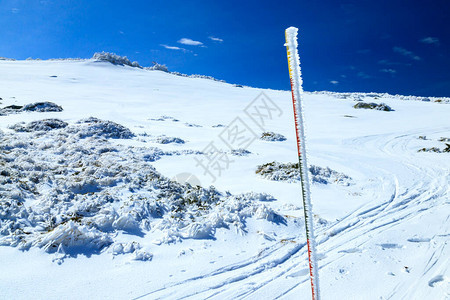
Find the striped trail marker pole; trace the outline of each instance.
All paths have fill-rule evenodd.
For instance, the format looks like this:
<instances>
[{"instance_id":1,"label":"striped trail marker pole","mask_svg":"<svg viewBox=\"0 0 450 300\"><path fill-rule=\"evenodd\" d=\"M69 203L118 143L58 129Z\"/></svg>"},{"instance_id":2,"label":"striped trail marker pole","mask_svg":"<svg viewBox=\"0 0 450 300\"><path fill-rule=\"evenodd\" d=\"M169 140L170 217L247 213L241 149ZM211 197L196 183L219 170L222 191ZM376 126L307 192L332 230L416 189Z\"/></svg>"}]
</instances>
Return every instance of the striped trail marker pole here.
<instances>
[{"instance_id":1,"label":"striped trail marker pole","mask_svg":"<svg viewBox=\"0 0 450 300\"><path fill-rule=\"evenodd\" d=\"M316 256L315 238L313 228L312 206L310 192L310 184L306 152L302 94L303 94L301 73L299 56L297 49L298 44L297 41L298 28L291 27L285 30L287 53L291 85L296 132L300 174L301 174L301 180L302 196L304 211L309 263L311 287L312 291L312 300L319 300L319 287L318 268Z\"/></svg>"}]
</instances>

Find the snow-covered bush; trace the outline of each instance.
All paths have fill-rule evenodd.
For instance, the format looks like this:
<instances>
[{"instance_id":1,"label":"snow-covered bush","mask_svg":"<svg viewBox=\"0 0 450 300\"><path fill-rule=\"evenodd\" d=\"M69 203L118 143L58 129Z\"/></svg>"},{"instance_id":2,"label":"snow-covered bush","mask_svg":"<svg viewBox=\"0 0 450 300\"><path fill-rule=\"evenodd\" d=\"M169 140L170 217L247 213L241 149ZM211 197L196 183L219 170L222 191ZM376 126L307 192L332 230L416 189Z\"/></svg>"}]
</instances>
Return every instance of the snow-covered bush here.
<instances>
[{"instance_id":1,"label":"snow-covered bush","mask_svg":"<svg viewBox=\"0 0 450 300\"><path fill-rule=\"evenodd\" d=\"M86 248L90 250L99 250L112 243L112 238L108 235L92 227L80 224L71 220L66 223L62 223L52 230L46 233L40 235L38 239L33 244L44 249L46 252L55 252L61 244L64 248L80 248L79 251L86 251Z\"/></svg>"},{"instance_id":2,"label":"snow-covered bush","mask_svg":"<svg viewBox=\"0 0 450 300\"><path fill-rule=\"evenodd\" d=\"M393 111L393 109L384 103L379 103L381 104L373 103L359 102L352 106L356 109L373 109L383 111Z\"/></svg>"},{"instance_id":3,"label":"snow-covered bush","mask_svg":"<svg viewBox=\"0 0 450 300\"><path fill-rule=\"evenodd\" d=\"M156 70L166 72L178 76L193 78L198 78L211 80L225 83L225 81L217 79L211 76L201 75L195 74L189 75L178 72L170 72L166 65L155 62L154 61L152 66L143 68L137 61L132 62L125 56L120 56L113 53L105 52L97 52L93 55L92 59L99 61L104 61L109 62L115 65L125 65L133 67L142 68L146 70L152 70L150 71Z\"/></svg>"},{"instance_id":4,"label":"snow-covered bush","mask_svg":"<svg viewBox=\"0 0 450 300\"><path fill-rule=\"evenodd\" d=\"M63 108L60 106L54 103L50 102L38 102L34 103L25 105L22 109L24 111L47 112L59 112L63 111Z\"/></svg>"},{"instance_id":5,"label":"snow-covered bush","mask_svg":"<svg viewBox=\"0 0 450 300\"><path fill-rule=\"evenodd\" d=\"M2 109L9 110L20 110L24 107L23 106L13 105L9 105L11 106L7 106Z\"/></svg>"},{"instance_id":6,"label":"snow-covered bush","mask_svg":"<svg viewBox=\"0 0 450 300\"><path fill-rule=\"evenodd\" d=\"M51 130L64 128L68 126L68 123L65 122L59 119L45 119L43 120L33 121L27 124L22 123L18 123L8 127L18 132L23 132L44 131L49 131Z\"/></svg>"},{"instance_id":7,"label":"snow-covered bush","mask_svg":"<svg viewBox=\"0 0 450 300\"><path fill-rule=\"evenodd\" d=\"M124 242L119 233L125 231L127 236L151 234L157 243L169 243L184 239L213 239L218 228L234 229L240 234L245 234L246 219L252 217L274 222L283 222L283 218L263 203L274 199L271 195L254 193L235 195L219 192L213 187L205 188L178 183L160 175L149 162L163 155L184 155L190 153L181 151L166 153L157 148L141 148L110 143L108 139L101 138L83 139L79 128L104 122L95 118L88 118L64 129L45 132L3 133L0 138L0 244L26 249L39 247L56 254L54 261L62 263L64 258L73 254L96 253L108 247L114 255L123 254L132 255L134 260L151 260L153 255L128 239Z\"/></svg>"},{"instance_id":8,"label":"snow-covered bush","mask_svg":"<svg viewBox=\"0 0 450 300\"><path fill-rule=\"evenodd\" d=\"M428 152L441 153L441 150L439 148L435 147L430 147L432 148L422 148L417 151L420 152Z\"/></svg>"},{"instance_id":9,"label":"snow-covered bush","mask_svg":"<svg viewBox=\"0 0 450 300\"><path fill-rule=\"evenodd\" d=\"M178 122L179 120L173 117L164 115L162 116L161 116L157 118L152 118L149 120L156 121L163 121L170 120L174 122Z\"/></svg>"},{"instance_id":10,"label":"snow-covered bush","mask_svg":"<svg viewBox=\"0 0 450 300\"><path fill-rule=\"evenodd\" d=\"M299 167L298 163L287 163L285 164L273 161L275 162L268 163L261 165L257 166L256 173L264 178L271 180L277 181L281 181L294 182L300 181L300 174ZM311 176L312 182L321 184L325 184L334 183L347 186L352 183L352 179L348 176L342 173L333 170L328 167L325 168L313 165L311 165L309 169Z\"/></svg>"},{"instance_id":11,"label":"snow-covered bush","mask_svg":"<svg viewBox=\"0 0 450 300\"><path fill-rule=\"evenodd\" d=\"M192 78L198 78L211 80L225 83L227 81L217 79L211 76L203 75L194 74L190 75L185 74L178 72L169 72L172 74L178 76Z\"/></svg>"},{"instance_id":12,"label":"snow-covered bush","mask_svg":"<svg viewBox=\"0 0 450 300\"><path fill-rule=\"evenodd\" d=\"M186 142L183 139L176 137L159 136L158 138L157 136L156 142L162 144L176 143L177 144L183 144Z\"/></svg>"},{"instance_id":13,"label":"snow-covered bush","mask_svg":"<svg viewBox=\"0 0 450 300\"><path fill-rule=\"evenodd\" d=\"M334 183L335 183L348 186L351 182L351 178L348 176L342 173L333 170L328 167L325 167L325 168L313 165L311 165L309 169L310 172L312 176L312 181L315 182L323 184Z\"/></svg>"},{"instance_id":14,"label":"snow-covered bush","mask_svg":"<svg viewBox=\"0 0 450 300\"><path fill-rule=\"evenodd\" d=\"M79 138L96 137L110 138L117 139L127 139L131 138L135 136L129 129L117 123L111 121L98 119L98 118L92 117L78 121L76 125L70 126L67 130L68 132L77 134Z\"/></svg>"},{"instance_id":15,"label":"snow-covered bush","mask_svg":"<svg viewBox=\"0 0 450 300\"><path fill-rule=\"evenodd\" d=\"M268 141L284 141L286 140L285 136L282 135L277 133L271 132L263 132L260 137L261 140Z\"/></svg>"},{"instance_id":16,"label":"snow-covered bush","mask_svg":"<svg viewBox=\"0 0 450 300\"><path fill-rule=\"evenodd\" d=\"M152 254L140 249L141 250L138 250L134 251L134 255L135 253L133 260L142 261L151 261L153 257L153 254Z\"/></svg>"},{"instance_id":17,"label":"snow-covered bush","mask_svg":"<svg viewBox=\"0 0 450 300\"><path fill-rule=\"evenodd\" d=\"M141 249L141 245L139 243L135 242L130 242L126 243L116 243L111 246L113 255L117 255L131 253L135 252L137 250Z\"/></svg>"},{"instance_id":18,"label":"snow-covered bush","mask_svg":"<svg viewBox=\"0 0 450 300\"><path fill-rule=\"evenodd\" d=\"M445 148L441 150L440 148L436 147L426 148L422 148L417 151L420 152L426 152L443 153L450 153L450 144L445 143L446 147Z\"/></svg>"},{"instance_id":19,"label":"snow-covered bush","mask_svg":"<svg viewBox=\"0 0 450 300\"><path fill-rule=\"evenodd\" d=\"M111 63L115 65L125 65L133 67L142 68L137 61L133 62L132 62L125 56L120 56L113 53L105 52L98 52L93 55L93 59L99 61L106 61Z\"/></svg>"},{"instance_id":20,"label":"snow-covered bush","mask_svg":"<svg viewBox=\"0 0 450 300\"><path fill-rule=\"evenodd\" d=\"M188 127L193 127L197 128L202 127L201 125L192 123L185 122L184 125Z\"/></svg>"},{"instance_id":21,"label":"snow-covered bush","mask_svg":"<svg viewBox=\"0 0 450 300\"><path fill-rule=\"evenodd\" d=\"M443 153L444 152L450 153L450 144L447 144L446 142L446 148L443 149Z\"/></svg>"},{"instance_id":22,"label":"snow-covered bush","mask_svg":"<svg viewBox=\"0 0 450 300\"><path fill-rule=\"evenodd\" d=\"M308 94L321 95L327 95L332 96L339 99L351 99L355 101L360 101L365 98L370 98L377 99L386 98L398 100L417 101L431 102L444 103L450 103L450 97L425 97L408 95L393 95L386 93L361 93L357 92L353 93L342 93L326 91L316 91L314 92L304 92Z\"/></svg>"},{"instance_id":23,"label":"snow-covered bush","mask_svg":"<svg viewBox=\"0 0 450 300\"><path fill-rule=\"evenodd\" d=\"M25 111L34 112L59 112L64 111L62 107L54 103L50 102L38 102L34 103L28 104L24 106L16 105L10 105L0 109L0 115L4 115L15 114L20 113Z\"/></svg>"},{"instance_id":24,"label":"snow-covered bush","mask_svg":"<svg viewBox=\"0 0 450 300\"><path fill-rule=\"evenodd\" d=\"M231 154L235 156L246 156L252 153L250 151L245 149L239 148L240 149L235 149L231 150Z\"/></svg>"},{"instance_id":25,"label":"snow-covered bush","mask_svg":"<svg viewBox=\"0 0 450 300\"><path fill-rule=\"evenodd\" d=\"M0 109L0 116L5 116L7 115L20 113L23 106L14 105L10 105Z\"/></svg>"},{"instance_id":26,"label":"snow-covered bush","mask_svg":"<svg viewBox=\"0 0 450 300\"><path fill-rule=\"evenodd\" d=\"M153 66L149 67L147 67L144 69L151 70L156 70L165 72L169 72L168 68L165 65L157 63L158 62L153 62Z\"/></svg>"}]
</instances>

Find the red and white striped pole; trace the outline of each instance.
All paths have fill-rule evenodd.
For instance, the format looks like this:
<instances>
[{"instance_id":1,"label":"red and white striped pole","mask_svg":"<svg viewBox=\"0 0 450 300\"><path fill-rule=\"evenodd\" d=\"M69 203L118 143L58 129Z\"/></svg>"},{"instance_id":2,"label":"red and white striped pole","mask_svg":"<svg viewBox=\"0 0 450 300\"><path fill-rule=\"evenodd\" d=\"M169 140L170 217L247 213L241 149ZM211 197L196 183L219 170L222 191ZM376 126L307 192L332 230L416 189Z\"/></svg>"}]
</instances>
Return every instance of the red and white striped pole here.
<instances>
[{"instance_id":1,"label":"red and white striped pole","mask_svg":"<svg viewBox=\"0 0 450 300\"><path fill-rule=\"evenodd\" d=\"M313 225L312 208L310 192L310 184L306 152L303 109L303 103L302 94L303 94L300 62L297 47L297 40L298 28L291 27L285 30L287 53L291 85L296 132L299 163L299 167L301 176L301 183L305 222L306 235L307 241L310 275L312 294L312 300L319 300L319 287L318 268L316 256L315 238L314 234Z\"/></svg>"}]
</instances>

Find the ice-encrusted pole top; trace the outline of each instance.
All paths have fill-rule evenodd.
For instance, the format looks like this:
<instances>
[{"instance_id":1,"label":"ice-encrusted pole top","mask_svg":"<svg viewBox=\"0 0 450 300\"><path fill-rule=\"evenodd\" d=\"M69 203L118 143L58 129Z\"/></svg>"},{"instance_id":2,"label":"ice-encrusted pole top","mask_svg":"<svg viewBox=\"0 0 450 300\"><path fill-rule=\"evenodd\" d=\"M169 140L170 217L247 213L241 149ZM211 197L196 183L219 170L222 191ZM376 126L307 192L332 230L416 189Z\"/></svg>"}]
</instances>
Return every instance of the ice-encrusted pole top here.
<instances>
[{"instance_id":1,"label":"ice-encrusted pole top","mask_svg":"<svg viewBox=\"0 0 450 300\"><path fill-rule=\"evenodd\" d=\"M285 30L286 37L286 41L285 45L288 50L288 59L290 70L293 74L292 74L291 78L293 82L291 83L295 86L295 91L299 93L298 97L303 94L303 90L302 86L303 82L302 80L301 73L300 62L297 50L298 44L297 38L298 36L298 28L294 27L290 27Z\"/></svg>"}]
</instances>

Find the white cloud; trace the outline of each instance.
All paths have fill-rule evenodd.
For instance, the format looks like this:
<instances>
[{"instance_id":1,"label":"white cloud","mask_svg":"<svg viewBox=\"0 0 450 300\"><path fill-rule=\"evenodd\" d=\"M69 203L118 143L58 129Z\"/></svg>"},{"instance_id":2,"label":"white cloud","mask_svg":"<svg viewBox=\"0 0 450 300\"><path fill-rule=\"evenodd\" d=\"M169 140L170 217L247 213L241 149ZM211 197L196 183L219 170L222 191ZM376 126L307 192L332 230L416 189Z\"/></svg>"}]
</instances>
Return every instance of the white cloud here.
<instances>
[{"instance_id":1,"label":"white cloud","mask_svg":"<svg viewBox=\"0 0 450 300\"><path fill-rule=\"evenodd\" d=\"M211 36L209 36L209 40L210 39L213 41L219 42L223 42L223 39Z\"/></svg>"},{"instance_id":2,"label":"white cloud","mask_svg":"<svg viewBox=\"0 0 450 300\"><path fill-rule=\"evenodd\" d=\"M178 43L186 45L195 46L199 46L203 45L203 43L199 41L197 41L187 38L183 38L179 40L178 39Z\"/></svg>"},{"instance_id":3,"label":"white cloud","mask_svg":"<svg viewBox=\"0 0 450 300\"><path fill-rule=\"evenodd\" d=\"M420 57L416 55L412 52L404 48L395 46L397 47L393 47L393 51L411 59L414 60L418 61L422 59Z\"/></svg>"},{"instance_id":4,"label":"white cloud","mask_svg":"<svg viewBox=\"0 0 450 300\"><path fill-rule=\"evenodd\" d=\"M164 44L159 45L167 49L174 50L183 50L183 51L186 49L182 48L179 47L166 45Z\"/></svg>"},{"instance_id":5,"label":"white cloud","mask_svg":"<svg viewBox=\"0 0 450 300\"><path fill-rule=\"evenodd\" d=\"M339 81L333 80L329 82L334 85L340 84L339 83Z\"/></svg>"},{"instance_id":6,"label":"white cloud","mask_svg":"<svg viewBox=\"0 0 450 300\"><path fill-rule=\"evenodd\" d=\"M439 45L440 42L438 38L432 37L426 37L418 41L422 42L420 43L430 44Z\"/></svg>"},{"instance_id":7,"label":"white cloud","mask_svg":"<svg viewBox=\"0 0 450 300\"><path fill-rule=\"evenodd\" d=\"M397 74L397 71L393 69L382 69L378 70L381 72L388 73L394 75L396 72Z\"/></svg>"}]
</instances>

